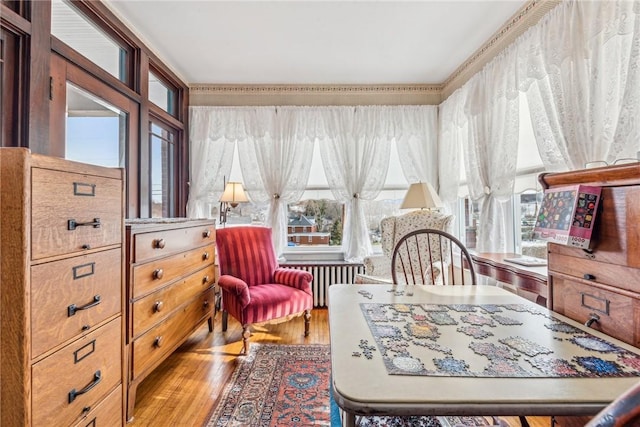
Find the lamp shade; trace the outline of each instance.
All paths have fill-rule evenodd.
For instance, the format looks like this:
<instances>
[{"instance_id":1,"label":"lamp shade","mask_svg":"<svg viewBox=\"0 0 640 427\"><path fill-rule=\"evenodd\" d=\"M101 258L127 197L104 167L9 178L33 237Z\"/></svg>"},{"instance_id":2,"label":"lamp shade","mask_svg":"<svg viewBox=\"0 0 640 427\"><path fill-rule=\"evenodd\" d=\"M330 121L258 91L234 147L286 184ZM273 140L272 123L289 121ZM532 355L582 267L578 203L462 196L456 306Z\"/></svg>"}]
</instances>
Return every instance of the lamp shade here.
<instances>
[{"instance_id":1,"label":"lamp shade","mask_svg":"<svg viewBox=\"0 0 640 427\"><path fill-rule=\"evenodd\" d=\"M232 207L236 207L239 203L244 202L248 202L248 199L241 183L239 182L227 182L225 189L219 201L229 203Z\"/></svg>"},{"instance_id":2,"label":"lamp shade","mask_svg":"<svg viewBox=\"0 0 640 427\"><path fill-rule=\"evenodd\" d=\"M437 193L429 183L420 182L411 184L409 189L406 194L401 205L401 209L421 208L421 209L425 208L429 209L434 208L439 208L444 206Z\"/></svg>"}]
</instances>

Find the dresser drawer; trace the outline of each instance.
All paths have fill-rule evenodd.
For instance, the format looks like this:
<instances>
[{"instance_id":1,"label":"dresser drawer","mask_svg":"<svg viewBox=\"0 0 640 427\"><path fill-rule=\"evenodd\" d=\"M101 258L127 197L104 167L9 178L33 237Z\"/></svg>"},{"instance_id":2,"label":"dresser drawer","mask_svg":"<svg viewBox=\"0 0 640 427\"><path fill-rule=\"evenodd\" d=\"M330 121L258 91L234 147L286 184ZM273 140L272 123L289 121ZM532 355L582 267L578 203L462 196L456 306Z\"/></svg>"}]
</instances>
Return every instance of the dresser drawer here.
<instances>
[{"instance_id":1,"label":"dresser drawer","mask_svg":"<svg viewBox=\"0 0 640 427\"><path fill-rule=\"evenodd\" d=\"M177 253L194 247L215 243L215 230L213 226L204 226L181 228L145 233L139 233L134 236L134 245L133 256L131 262L139 263Z\"/></svg>"},{"instance_id":2,"label":"dresser drawer","mask_svg":"<svg viewBox=\"0 0 640 427\"><path fill-rule=\"evenodd\" d=\"M215 246L214 244L198 248L171 256L139 265L134 266L132 274L133 279L129 286L133 286L132 293L132 297L135 299L147 294L191 272L199 270L214 263L214 257Z\"/></svg>"},{"instance_id":3,"label":"dresser drawer","mask_svg":"<svg viewBox=\"0 0 640 427\"><path fill-rule=\"evenodd\" d=\"M590 324L593 328L637 347L640 346L640 337L636 332L635 326L640 320L640 301L635 298L589 285L552 275L551 279L553 298L553 310L581 323L587 322L593 315L598 316L599 320Z\"/></svg>"},{"instance_id":4,"label":"dresser drawer","mask_svg":"<svg viewBox=\"0 0 640 427\"><path fill-rule=\"evenodd\" d=\"M122 243L123 226L122 219L122 182L119 180L87 175L82 175L54 170L34 168L32 171L31 222L32 259L36 260L46 257Z\"/></svg>"},{"instance_id":5,"label":"dresser drawer","mask_svg":"<svg viewBox=\"0 0 640 427\"><path fill-rule=\"evenodd\" d=\"M138 300L133 303L133 336L136 337L169 315L177 308L194 298L203 291L212 286L214 279L215 270L213 264L202 269L156 292Z\"/></svg>"},{"instance_id":6,"label":"dresser drawer","mask_svg":"<svg viewBox=\"0 0 640 427\"><path fill-rule=\"evenodd\" d=\"M599 262L586 259L582 259L560 254L554 254L548 261L548 270L551 272L557 272L576 277L612 286L618 288L635 292L640 292L640 269Z\"/></svg>"},{"instance_id":7,"label":"dresser drawer","mask_svg":"<svg viewBox=\"0 0 640 427\"><path fill-rule=\"evenodd\" d=\"M133 377L137 377L147 369L151 368L169 352L173 351L185 337L193 331L193 327L206 317L212 314L214 298L213 288L210 288L194 301L143 335L133 342Z\"/></svg>"},{"instance_id":8,"label":"dresser drawer","mask_svg":"<svg viewBox=\"0 0 640 427\"><path fill-rule=\"evenodd\" d=\"M31 317L32 353L35 357L63 342L91 329L109 317L121 312L122 308L122 272L121 268L122 256L120 248L33 266L31 270Z\"/></svg>"},{"instance_id":9,"label":"dresser drawer","mask_svg":"<svg viewBox=\"0 0 640 427\"><path fill-rule=\"evenodd\" d=\"M119 386L113 391L101 402L94 407L92 407L89 411L74 427L111 427L122 426L123 422L123 416L122 409L123 405L122 386Z\"/></svg>"},{"instance_id":10,"label":"dresser drawer","mask_svg":"<svg viewBox=\"0 0 640 427\"><path fill-rule=\"evenodd\" d=\"M83 408L93 406L122 381L122 350L121 319L117 318L93 332L88 334L57 352L32 366L32 410L34 426L57 426L70 425L83 415Z\"/></svg>"}]
</instances>

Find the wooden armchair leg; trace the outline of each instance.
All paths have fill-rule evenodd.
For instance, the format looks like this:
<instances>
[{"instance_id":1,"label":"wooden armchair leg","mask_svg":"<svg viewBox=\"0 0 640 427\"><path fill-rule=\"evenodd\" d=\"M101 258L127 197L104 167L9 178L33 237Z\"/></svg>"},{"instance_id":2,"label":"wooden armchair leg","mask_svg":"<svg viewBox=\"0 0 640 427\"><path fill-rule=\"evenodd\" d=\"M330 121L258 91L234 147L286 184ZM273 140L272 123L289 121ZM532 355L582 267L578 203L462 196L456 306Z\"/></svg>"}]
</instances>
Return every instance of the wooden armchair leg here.
<instances>
[{"instance_id":1,"label":"wooden armchair leg","mask_svg":"<svg viewBox=\"0 0 640 427\"><path fill-rule=\"evenodd\" d=\"M305 310L304 314L305 326L305 331L304 335L305 337L309 336L310 326L311 314L311 310Z\"/></svg>"},{"instance_id":2,"label":"wooden armchair leg","mask_svg":"<svg viewBox=\"0 0 640 427\"><path fill-rule=\"evenodd\" d=\"M222 314L222 330L224 333L227 329L228 323L228 313L227 311L223 311Z\"/></svg>"},{"instance_id":3,"label":"wooden armchair leg","mask_svg":"<svg viewBox=\"0 0 640 427\"><path fill-rule=\"evenodd\" d=\"M243 347L241 353L242 354L246 355L248 353L249 349L249 339L251 334L250 331L249 325L244 325L243 328L242 339L243 337Z\"/></svg>"}]
</instances>

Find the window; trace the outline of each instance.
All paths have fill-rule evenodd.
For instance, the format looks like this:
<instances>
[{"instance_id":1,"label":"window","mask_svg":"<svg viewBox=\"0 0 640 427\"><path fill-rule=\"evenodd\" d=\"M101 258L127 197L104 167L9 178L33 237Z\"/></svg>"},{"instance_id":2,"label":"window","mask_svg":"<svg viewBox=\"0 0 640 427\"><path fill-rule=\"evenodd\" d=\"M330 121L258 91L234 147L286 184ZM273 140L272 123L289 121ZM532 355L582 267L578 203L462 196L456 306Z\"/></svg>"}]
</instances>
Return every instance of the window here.
<instances>
[{"instance_id":1,"label":"window","mask_svg":"<svg viewBox=\"0 0 640 427\"><path fill-rule=\"evenodd\" d=\"M0 35L0 127L0 146L19 146L21 123L22 120L20 112L21 107L20 96L21 80L20 78L23 67L19 60L22 41L24 38L2 27Z\"/></svg>"},{"instance_id":2,"label":"window","mask_svg":"<svg viewBox=\"0 0 640 427\"><path fill-rule=\"evenodd\" d=\"M73 7L70 2L59 0L53 0L51 15L51 33L66 44L127 85L128 67L128 51Z\"/></svg>"},{"instance_id":3,"label":"window","mask_svg":"<svg viewBox=\"0 0 640 427\"><path fill-rule=\"evenodd\" d=\"M151 217L157 218L168 217L173 217L175 210L175 176L176 148L175 144L176 138L175 132L166 128L159 123L151 122L149 131L150 159Z\"/></svg>"},{"instance_id":4,"label":"window","mask_svg":"<svg viewBox=\"0 0 640 427\"><path fill-rule=\"evenodd\" d=\"M149 100L162 109L173 116L176 114L176 90L169 87L170 85L164 81L153 72L149 72Z\"/></svg>"},{"instance_id":5,"label":"window","mask_svg":"<svg viewBox=\"0 0 640 427\"><path fill-rule=\"evenodd\" d=\"M67 81L67 112L65 138L65 158L76 161L109 167L125 167L125 161L127 114L107 102L72 84Z\"/></svg>"}]
</instances>

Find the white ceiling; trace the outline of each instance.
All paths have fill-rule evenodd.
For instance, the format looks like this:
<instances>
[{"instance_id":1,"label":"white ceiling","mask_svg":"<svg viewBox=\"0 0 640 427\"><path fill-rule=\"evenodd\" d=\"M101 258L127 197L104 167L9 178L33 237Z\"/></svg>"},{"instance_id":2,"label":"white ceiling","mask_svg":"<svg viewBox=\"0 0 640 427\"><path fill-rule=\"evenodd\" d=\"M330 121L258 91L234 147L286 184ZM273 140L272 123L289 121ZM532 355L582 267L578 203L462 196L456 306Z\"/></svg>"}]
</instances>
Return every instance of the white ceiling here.
<instances>
[{"instance_id":1,"label":"white ceiling","mask_svg":"<svg viewBox=\"0 0 640 427\"><path fill-rule=\"evenodd\" d=\"M188 84L437 84L443 82L528 1L524 0L488 1L437 0L391 1L256 1L106 0L106 4L177 74Z\"/></svg>"}]
</instances>

